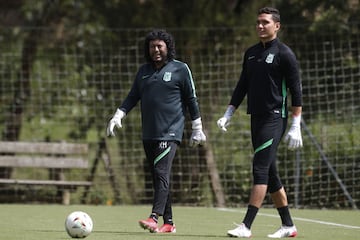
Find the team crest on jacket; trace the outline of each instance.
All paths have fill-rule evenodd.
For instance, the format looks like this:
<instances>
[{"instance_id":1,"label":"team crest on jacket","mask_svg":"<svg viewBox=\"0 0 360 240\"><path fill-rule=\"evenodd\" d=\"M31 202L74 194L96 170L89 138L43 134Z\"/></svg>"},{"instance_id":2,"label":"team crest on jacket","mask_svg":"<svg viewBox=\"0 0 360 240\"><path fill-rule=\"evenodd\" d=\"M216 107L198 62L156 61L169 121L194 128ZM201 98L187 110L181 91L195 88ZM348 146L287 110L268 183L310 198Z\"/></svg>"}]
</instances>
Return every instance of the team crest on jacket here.
<instances>
[{"instance_id":1,"label":"team crest on jacket","mask_svg":"<svg viewBox=\"0 0 360 240\"><path fill-rule=\"evenodd\" d=\"M266 58L265 62L268 63L272 63L274 59L275 54L269 53Z\"/></svg>"},{"instance_id":2,"label":"team crest on jacket","mask_svg":"<svg viewBox=\"0 0 360 240\"><path fill-rule=\"evenodd\" d=\"M171 81L171 77L172 73L170 72L165 72L163 76L163 80L166 82Z\"/></svg>"}]
</instances>

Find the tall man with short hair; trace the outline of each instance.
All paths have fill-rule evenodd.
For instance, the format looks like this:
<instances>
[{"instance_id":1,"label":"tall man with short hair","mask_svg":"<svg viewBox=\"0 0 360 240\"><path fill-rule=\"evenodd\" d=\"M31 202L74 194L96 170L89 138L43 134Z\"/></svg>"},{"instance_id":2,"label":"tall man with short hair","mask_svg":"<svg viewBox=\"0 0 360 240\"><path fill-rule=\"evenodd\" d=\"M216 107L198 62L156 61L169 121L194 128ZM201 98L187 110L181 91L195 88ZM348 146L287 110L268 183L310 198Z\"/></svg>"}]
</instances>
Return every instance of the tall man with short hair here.
<instances>
[{"instance_id":1,"label":"tall man with short hair","mask_svg":"<svg viewBox=\"0 0 360 240\"><path fill-rule=\"evenodd\" d=\"M296 237L297 230L292 220L288 206L287 195L277 172L276 159L277 149L287 125L287 89L291 94L291 102L292 124L285 138L290 149L295 149L302 146L302 139L300 126L302 109L302 89L297 60L292 50L277 38L277 34L280 29L280 13L276 8L266 7L258 10L256 29L260 42L247 49L244 56L241 76L233 92L231 100L223 117L217 121L217 126L225 132L232 116L243 100L247 95L247 113L251 115L251 135L254 152L253 161L253 183L247 211L242 223L234 229L228 231L227 234L232 237L251 237L251 226L268 190L280 216L282 224L278 231L267 236L271 238Z\"/></svg>"}]
</instances>

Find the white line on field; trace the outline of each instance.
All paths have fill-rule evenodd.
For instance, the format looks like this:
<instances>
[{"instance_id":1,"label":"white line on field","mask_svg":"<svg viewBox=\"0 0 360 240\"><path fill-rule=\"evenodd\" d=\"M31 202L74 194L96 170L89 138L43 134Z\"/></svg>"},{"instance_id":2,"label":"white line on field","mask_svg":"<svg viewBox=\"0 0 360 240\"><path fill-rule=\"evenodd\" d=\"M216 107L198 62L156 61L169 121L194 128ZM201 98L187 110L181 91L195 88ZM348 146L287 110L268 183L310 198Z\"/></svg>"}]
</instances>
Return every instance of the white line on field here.
<instances>
[{"instance_id":1,"label":"white line on field","mask_svg":"<svg viewBox=\"0 0 360 240\"><path fill-rule=\"evenodd\" d=\"M350 225L341 224L330 222L323 221L319 220L309 219L305 218L293 217L294 220L302 221L306 222L310 222L319 224L335 226L352 229L360 229L360 226L356 226ZM238 210L225 208L216 208L220 211L234 212L238 212L245 213L245 211ZM258 215L269 217L271 217L278 218L279 216L277 215L261 213L258 213Z\"/></svg>"}]
</instances>

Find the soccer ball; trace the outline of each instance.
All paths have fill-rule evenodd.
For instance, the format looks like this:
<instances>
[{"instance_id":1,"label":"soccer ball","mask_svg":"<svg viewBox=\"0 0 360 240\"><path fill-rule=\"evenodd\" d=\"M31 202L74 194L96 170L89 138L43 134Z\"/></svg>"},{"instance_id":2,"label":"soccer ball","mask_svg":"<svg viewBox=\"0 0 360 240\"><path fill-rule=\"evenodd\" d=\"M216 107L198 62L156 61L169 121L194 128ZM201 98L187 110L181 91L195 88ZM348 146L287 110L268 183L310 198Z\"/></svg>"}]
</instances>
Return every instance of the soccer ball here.
<instances>
[{"instance_id":1,"label":"soccer ball","mask_svg":"<svg viewBox=\"0 0 360 240\"><path fill-rule=\"evenodd\" d=\"M91 218L87 213L80 211L74 211L68 215L65 221L65 228L69 236L73 238L84 238L88 236L92 231L93 227L93 223Z\"/></svg>"}]
</instances>

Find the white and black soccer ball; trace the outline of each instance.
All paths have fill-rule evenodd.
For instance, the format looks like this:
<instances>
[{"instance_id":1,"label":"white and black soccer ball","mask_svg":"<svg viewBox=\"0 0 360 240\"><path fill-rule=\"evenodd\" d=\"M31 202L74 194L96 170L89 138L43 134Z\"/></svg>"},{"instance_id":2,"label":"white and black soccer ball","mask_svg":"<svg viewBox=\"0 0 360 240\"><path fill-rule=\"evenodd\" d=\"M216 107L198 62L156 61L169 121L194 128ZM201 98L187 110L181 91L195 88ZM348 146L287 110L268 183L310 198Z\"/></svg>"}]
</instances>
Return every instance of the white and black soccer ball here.
<instances>
[{"instance_id":1,"label":"white and black soccer ball","mask_svg":"<svg viewBox=\"0 0 360 240\"><path fill-rule=\"evenodd\" d=\"M80 211L74 211L68 215L65 221L65 228L69 236L73 238L84 238L88 236L92 231L93 227L93 222L91 218L87 213Z\"/></svg>"}]
</instances>

